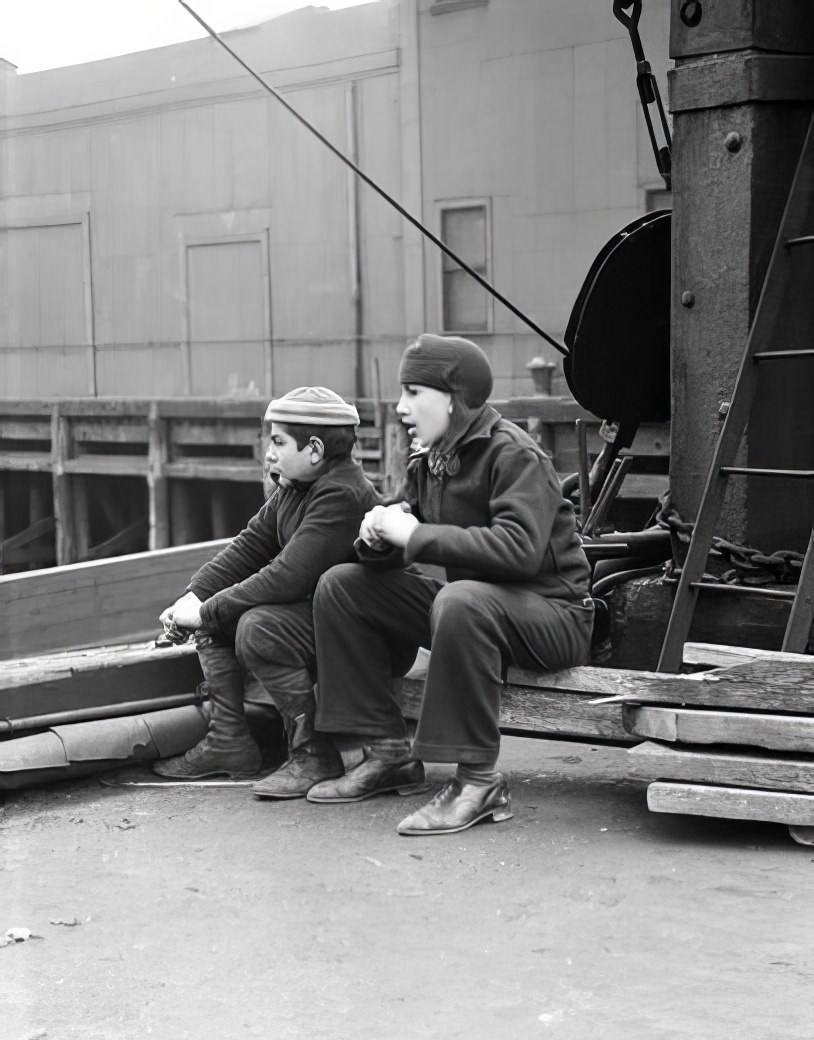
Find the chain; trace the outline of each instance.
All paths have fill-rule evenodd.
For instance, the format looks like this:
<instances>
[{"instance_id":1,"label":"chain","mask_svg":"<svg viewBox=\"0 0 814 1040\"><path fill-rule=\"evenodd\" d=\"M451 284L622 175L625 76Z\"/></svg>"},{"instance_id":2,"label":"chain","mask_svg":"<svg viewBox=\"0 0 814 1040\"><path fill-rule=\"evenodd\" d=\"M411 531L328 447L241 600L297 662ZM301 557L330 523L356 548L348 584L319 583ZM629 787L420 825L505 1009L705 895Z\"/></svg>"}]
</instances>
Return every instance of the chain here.
<instances>
[{"instance_id":1,"label":"chain","mask_svg":"<svg viewBox=\"0 0 814 1040\"><path fill-rule=\"evenodd\" d=\"M780 550L767 554L753 548L718 537L713 537L709 555L724 560L730 567L721 574L713 576L705 573L704 578L728 584L762 585L775 584L787 585L798 583L804 557L802 553L790 550ZM668 491L660 500L660 508L656 515L657 525L669 530L674 543L689 544L695 524L682 519L670 500ZM667 569L667 576L675 576L675 550L674 557Z\"/></svg>"}]
</instances>

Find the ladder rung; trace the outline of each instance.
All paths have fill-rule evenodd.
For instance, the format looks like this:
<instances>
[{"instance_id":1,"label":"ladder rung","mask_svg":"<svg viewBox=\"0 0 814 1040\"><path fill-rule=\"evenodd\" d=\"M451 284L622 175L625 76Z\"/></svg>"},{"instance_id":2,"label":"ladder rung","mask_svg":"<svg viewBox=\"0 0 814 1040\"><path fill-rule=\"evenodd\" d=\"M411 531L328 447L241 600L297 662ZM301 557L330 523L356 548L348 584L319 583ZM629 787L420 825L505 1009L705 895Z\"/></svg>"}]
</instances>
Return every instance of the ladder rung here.
<instances>
[{"instance_id":1,"label":"ladder rung","mask_svg":"<svg viewBox=\"0 0 814 1040\"><path fill-rule=\"evenodd\" d=\"M814 470L791 470L748 467L721 466L720 469L721 474L734 475L761 476L767 477L799 479L814 479Z\"/></svg>"},{"instance_id":2,"label":"ladder rung","mask_svg":"<svg viewBox=\"0 0 814 1040\"><path fill-rule=\"evenodd\" d=\"M795 359L802 357L814 357L814 349L803 349L799 350L781 350L755 353L753 356L753 361L758 362Z\"/></svg>"},{"instance_id":3,"label":"ladder rung","mask_svg":"<svg viewBox=\"0 0 814 1040\"><path fill-rule=\"evenodd\" d=\"M785 248L792 248L807 245L814 244L814 235L807 235L805 236L801 236L790 239L785 242Z\"/></svg>"},{"instance_id":4,"label":"ladder rung","mask_svg":"<svg viewBox=\"0 0 814 1040\"><path fill-rule=\"evenodd\" d=\"M723 592L739 592L765 596L765 597L791 600L795 598L796 592L770 589L760 586L737 585L725 583L721 584L699 581L689 583L692 588Z\"/></svg>"}]
</instances>

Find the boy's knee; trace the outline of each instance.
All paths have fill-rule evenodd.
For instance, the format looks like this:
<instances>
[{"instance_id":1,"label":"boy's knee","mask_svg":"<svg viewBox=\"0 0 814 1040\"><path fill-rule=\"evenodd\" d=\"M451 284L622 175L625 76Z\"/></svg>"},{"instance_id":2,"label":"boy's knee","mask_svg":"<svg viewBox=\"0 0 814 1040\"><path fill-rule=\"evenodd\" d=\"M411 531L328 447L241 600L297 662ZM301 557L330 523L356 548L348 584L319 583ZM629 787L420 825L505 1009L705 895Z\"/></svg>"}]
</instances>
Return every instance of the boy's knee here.
<instances>
[{"instance_id":1,"label":"boy's knee","mask_svg":"<svg viewBox=\"0 0 814 1040\"><path fill-rule=\"evenodd\" d=\"M482 629L492 623L493 613L489 608L487 590L488 586L481 582L462 580L448 583L439 592L432 606L431 620L434 633L451 628L455 631Z\"/></svg>"},{"instance_id":2,"label":"boy's knee","mask_svg":"<svg viewBox=\"0 0 814 1040\"><path fill-rule=\"evenodd\" d=\"M364 569L357 564L346 563L333 566L320 577L313 598L313 604L315 610L335 602L338 599L342 599L349 594L363 576L358 573Z\"/></svg>"},{"instance_id":3,"label":"boy's knee","mask_svg":"<svg viewBox=\"0 0 814 1040\"><path fill-rule=\"evenodd\" d=\"M237 624L235 639L235 653L241 665L250 669L252 663L260 660L273 658L275 651L274 640L270 636L267 625L260 623L260 612L251 608L241 616Z\"/></svg>"}]
</instances>

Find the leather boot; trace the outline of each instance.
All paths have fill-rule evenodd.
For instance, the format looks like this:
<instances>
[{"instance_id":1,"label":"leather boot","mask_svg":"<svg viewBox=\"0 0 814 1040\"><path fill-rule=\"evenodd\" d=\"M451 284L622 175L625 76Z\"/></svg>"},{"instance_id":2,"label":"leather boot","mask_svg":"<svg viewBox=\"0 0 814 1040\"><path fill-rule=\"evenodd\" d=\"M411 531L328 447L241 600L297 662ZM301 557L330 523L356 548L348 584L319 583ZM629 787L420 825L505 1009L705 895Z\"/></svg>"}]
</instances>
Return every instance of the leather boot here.
<instances>
[{"instance_id":1,"label":"leather boot","mask_svg":"<svg viewBox=\"0 0 814 1040\"><path fill-rule=\"evenodd\" d=\"M155 774L164 778L195 781L224 776L231 780L243 780L254 779L262 774L262 755L249 730L243 703L243 675L236 669L231 673L221 674L207 681L210 712L207 734L199 743L183 754L153 763L152 769ZM205 665L205 658L201 655L201 663Z\"/></svg>"},{"instance_id":2,"label":"leather boot","mask_svg":"<svg viewBox=\"0 0 814 1040\"><path fill-rule=\"evenodd\" d=\"M327 738L317 735L314 730L315 711L311 710L295 717L284 719L289 742L289 758L281 767L257 783L253 785L253 793L260 798L289 799L305 797L310 788L321 781L342 776L344 769L341 754Z\"/></svg>"},{"instance_id":3,"label":"leather boot","mask_svg":"<svg viewBox=\"0 0 814 1040\"><path fill-rule=\"evenodd\" d=\"M153 763L152 770L156 775L166 778L195 781L224 776L233 781L254 779L261 773L262 755L251 735L231 740L226 748L212 747L209 732L198 744L183 754Z\"/></svg>"}]
</instances>

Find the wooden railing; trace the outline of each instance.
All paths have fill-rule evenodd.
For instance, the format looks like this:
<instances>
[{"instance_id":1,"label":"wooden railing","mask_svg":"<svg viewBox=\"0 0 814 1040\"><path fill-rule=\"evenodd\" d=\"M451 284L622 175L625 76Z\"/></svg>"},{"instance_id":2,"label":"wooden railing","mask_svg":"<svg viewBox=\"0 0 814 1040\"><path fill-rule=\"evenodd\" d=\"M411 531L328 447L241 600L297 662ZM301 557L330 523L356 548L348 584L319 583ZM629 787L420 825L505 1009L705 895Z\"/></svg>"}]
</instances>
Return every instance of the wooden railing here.
<instances>
[{"instance_id":1,"label":"wooden railing","mask_svg":"<svg viewBox=\"0 0 814 1040\"><path fill-rule=\"evenodd\" d=\"M260 421L267 405L263 398L80 399L0 402L0 573L100 559L131 552L159 549L233 535L262 502ZM577 470L576 418L587 423L589 452L600 450L599 421L570 398L534 396L493 402L500 412L529 431L552 457L561 475ZM393 492L404 470L406 441L393 402L357 401L361 420L356 457L382 492ZM645 426L639 431L633 449L647 472L628 475L620 499L654 501L667 485L666 467L669 455L669 429L665 426Z\"/></svg>"}]
</instances>

